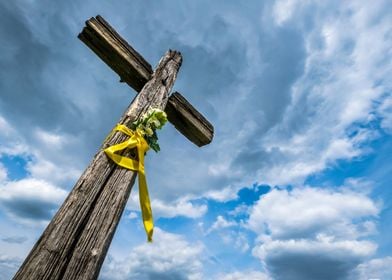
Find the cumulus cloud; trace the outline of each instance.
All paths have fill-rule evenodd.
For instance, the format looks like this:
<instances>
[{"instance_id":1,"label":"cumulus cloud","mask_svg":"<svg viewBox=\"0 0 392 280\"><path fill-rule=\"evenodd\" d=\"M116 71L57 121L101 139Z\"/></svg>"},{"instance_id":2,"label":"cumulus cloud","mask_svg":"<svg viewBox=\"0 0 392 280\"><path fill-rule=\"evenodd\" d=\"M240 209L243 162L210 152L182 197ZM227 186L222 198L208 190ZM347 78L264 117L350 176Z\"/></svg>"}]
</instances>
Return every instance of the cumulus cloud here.
<instances>
[{"instance_id":1,"label":"cumulus cloud","mask_svg":"<svg viewBox=\"0 0 392 280\"><path fill-rule=\"evenodd\" d=\"M341 192L328 189L324 189L306 187L302 188L297 188L291 191L274 189L266 195L262 197L251 210L248 224L251 229L260 233L267 232L274 238L284 239L300 237L309 238L314 237L320 233L328 233L334 236L344 237L348 235L355 238L360 236L375 221L372 218L376 217L379 211L379 207L369 198L363 194L351 192ZM353 224L352 221L362 218L366 218L359 223Z\"/></svg>"},{"instance_id":2,"label":"cumulus cloud","mask_svg":"<svg viewBox=\"0 0 392 280\"><path fill-rule=\"evenodd\" d=\"M202 265L201 261L203 249L202 244L191 244L182 237L174 234L168 233L156 227L154 231L156 237L153 243L146 243L134 248L129 256L123 260L118 260L108 257L105 262L99 278L111 280L132 279L150 280L157 279L171 279L175 280L186 279L203 279L202 274Z\"/></svg>"},{"instance_id":3,"label":"cumulus cloud","mask_svg":"<svg viewBox=\"0 0 392 280\"><path fill-rule=\"evenodd\" d=\"M197 218L203 216L207 211L207 205L195 205L189 201L179 200L178 202L170 203L166 203L159 200L153 200L152 203L154 206L154 212L158 216L171 218L177 216L182 216L192 218Z\"/></svg>"},{"instance_id":4,"label":"cumulus cloud","mask_svg":"<svg viewBox=\"0 0 392 280\"><path fill-rule=\"evenodd\" d=\"M305 240L292 240L286 241L279 240L267 242L253 250L254 255L260 258L265 264L270 274L277 280L306 280L317 279L321 280L336 279L347 279L353 269L367 257L375 253L376 245L370 242L362 241L332 241L327 239Z\"/></svg>"},{"instance_id":5,"label":"cumulus cloud","mask_svg":"<svg viewBox=\"0 0 392 280\"><path fill-rule=\"evenodd\" d=\"M258 234L257 243L253 250L253 255L259 258L274 279L302 280L309 279L346 279L358 264L374 254L377 247L375 243L362 239L375 232L375 220L380 210L378 205L364 194L349 191L303 187L289 191L275 189L260 198L251 210L248 224L249 228Z\"/></svg>"},{"instance_id":6,"label":"cumulus cloud","mask_svg":"<svg viewBox=\"0 0 392 280\"><path fill-rule=\"evenodd\" d=\"M357 269L353 272L350 279L355 280L360 280L379 279L381 280L392 279L392 257L381 258L373 259L358 265Z\"/></svg>"},{"instance_id":7,"label":"cumulus cloud","mask_svg":"<svg viewBox=\"0 0 392 280\"><path fill-rule=\"evenodd\" d=\"M17 181L9 181L0 186L0 206L10 217L14 218L23 223L38 224L46 224L53 215L62 201L64 200L67 192L45 181L29 178L28 178Z\"/></svg>"},{"instance_id":8,"label":"cumulus cloud","mask_svg":"<svg viewBox=\"0 0 392 280\"><path fill-rule=\"evenodd\" d=\"M271 278L266 274L262 272L256 271L237 271L235 272L226 274L222 274L216 279L223 280L241 280L245 279L260 280L271 280Z\"/></svg>"},{"instance_id":9,"label":"cumulus cloud","mask_svg":"<svg viewBox=\"0 0 392 280\"><path fill-rule=\"evenodd\" d=\"M32 155L32 160L27 163L26 170L30 175L31 177L36 178L40 180L44 180L53 184L59 184L68 188L72 187L72 183L82 174L81 170L72 166L72 163L66 164L62 163L61 165L57 164L56 160L47 159L44 155L41 156L39 152Z\"/></svg>"}]
</instances>

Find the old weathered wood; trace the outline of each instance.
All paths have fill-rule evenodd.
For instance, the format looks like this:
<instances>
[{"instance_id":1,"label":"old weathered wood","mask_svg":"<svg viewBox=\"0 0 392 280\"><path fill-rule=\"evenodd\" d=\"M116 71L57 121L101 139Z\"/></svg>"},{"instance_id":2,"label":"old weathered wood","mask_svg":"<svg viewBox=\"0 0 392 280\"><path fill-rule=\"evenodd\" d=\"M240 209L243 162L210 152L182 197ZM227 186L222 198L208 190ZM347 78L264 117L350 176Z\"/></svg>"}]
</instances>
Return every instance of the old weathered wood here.
<instances>
[{"instance_id":1,"label":"old weathered wood","mask_svg":"<svg viewBox=\"0 0 392 280\"><path fill-rule=\"evenodd\" d=\"M125 82L138 92L142 89L145 83L150 79L153 72L151 65L135 50L101 17L97 16L86 21L86 25L78 36L84 43L88 46L109 66L120 76L121 81Z\"/></svg>"},{"instance_id":2,"label":"old weathered wood","mask_svg":"<svg viewBox=\"0 0 392 280\"><path fill-rule=\"evenodd\" d=\"M86 25L78 37L89 47L110 67L120 76L120 80L126 83L138 92L149 79L152 73L152 69L149 63L133 48L100 16L86 20ZM187 105L191 104L182 96L172 95L169 99L168 105L165 110L168 116L169 121L185 136L192 142L199 146L202 146L211 143L213 136L213 131L212 127L201 114L194 108Z\"/></svg>"},{"instance_id":3,"label":"old weathered wood","mask_svg":"<svg viewBox=\"0 0 392 280\"><path fill-rule=\"evenodd\" d=\"M213 127L210 122L199 113L179 92L174 92L170 97L168 102L166 106L166 110L168 117L169 121L184 135L191 141L197 145L202 146L210 143L213 137Z\"/></svg>"},{"instance_id":4,"label":"old weathered wood","mask_svg":"<svg viewBox=\"0 0 392 280\"><path fill-rule=\"evenodd\" d=\"M78 279L96 279L131 190L136 176L135 172L119 167L107 158L101 149L96 155L75 186L28 256L13 279L67 279L71 280ZM169 51L161 60L150 81L146 83L124 114L119 123L128 125L137 119L151 107L164 109L166 105L169 93L175 80L182 61L181 53ZM128 137L117 131L103 143L103 148L123 141Z\"/></svg>"}]
</instances>

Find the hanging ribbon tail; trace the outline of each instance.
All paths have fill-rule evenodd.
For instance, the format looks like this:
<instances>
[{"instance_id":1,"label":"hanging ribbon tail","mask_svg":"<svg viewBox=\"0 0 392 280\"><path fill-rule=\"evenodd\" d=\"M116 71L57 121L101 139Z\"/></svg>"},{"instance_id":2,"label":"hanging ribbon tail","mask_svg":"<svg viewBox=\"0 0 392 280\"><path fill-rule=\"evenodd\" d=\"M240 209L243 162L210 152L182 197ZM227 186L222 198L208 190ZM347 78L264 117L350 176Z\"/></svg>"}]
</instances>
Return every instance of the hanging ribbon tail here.
<instances>
[{"instance_id":1,"label":"hanging ribbon tail","mask_svg":"<svg viewBox=\"0 0 392 280\"><path fill-rule=\"evenodd\" d=\"M153 220L151 207L145 174L144 165L144 156L147 151L150 148L144 138L140 134L133 131L123 125L119 124L113 129L116 131L120 131L131 137L123 142L109 147L104 150L108 157L112 160L118 165L125 168L136 171L138 172L139 192L139 197L144 227L147 235L148 242L152 242L153 228ZM129 148L136 148L138 155L138 160L135 160L115 153Z\"/></svg>"},{"instance_id":2,"label":"hanging ribbon tail","mask_svg":"<svg viewBox=\"0 0 392 280\"><path fill-rule=\"evenodd\" d=\"M152 242L153 228L153 219L150 201L147 187L145 175L140 173L139 174L139 198L142 211L142 215L144 226L147 236L148 242Z\"/></svg>"}]
</instances>

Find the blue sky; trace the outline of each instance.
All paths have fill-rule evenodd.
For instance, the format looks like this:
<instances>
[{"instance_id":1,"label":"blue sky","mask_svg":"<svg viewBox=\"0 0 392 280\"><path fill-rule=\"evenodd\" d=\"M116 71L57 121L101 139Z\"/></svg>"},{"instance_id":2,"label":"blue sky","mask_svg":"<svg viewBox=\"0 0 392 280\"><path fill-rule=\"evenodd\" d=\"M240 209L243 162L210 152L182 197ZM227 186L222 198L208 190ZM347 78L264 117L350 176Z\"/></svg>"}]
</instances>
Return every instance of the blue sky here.
<instances>
[{"instance_id":1,"label":"blue sky","mask_svg":"<svg viewBox=\"0 0 392 280\"><path fill-rule=\"evenodd\" d=\"M392 244L390 236L392 220L392 126L391 67L392 25L389 1L303 1L296 0L258 1L90 1L17 0L0 2L0 195L0 279L9 279L16 271L104 139L134 96L133 90L118 82L119 78L77 38L85 20L100 13L120 34L154 66L168 48L181 51L184 59L174 90L178 90L215 125L215 136L211 145L197 148L168 124L159 134L161 153L148 153L146 167L156 227L153 244L147 244L140 217L137 188L134 188L102 269L99 279L253 279L260 280L361 279L392 279Z\"/></svg>"}]
</instances>

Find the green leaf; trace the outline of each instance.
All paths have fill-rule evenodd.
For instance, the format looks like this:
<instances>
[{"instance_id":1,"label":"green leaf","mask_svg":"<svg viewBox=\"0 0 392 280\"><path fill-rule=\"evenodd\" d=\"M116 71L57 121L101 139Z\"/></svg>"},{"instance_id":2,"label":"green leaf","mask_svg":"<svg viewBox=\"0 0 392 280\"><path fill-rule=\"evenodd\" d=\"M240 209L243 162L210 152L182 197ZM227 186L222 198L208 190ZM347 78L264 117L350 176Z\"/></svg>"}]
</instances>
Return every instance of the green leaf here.
<instances>
[{"instance_id":1,"label":"green leaf","mask_svg":"<svg viewBox=\"0 0 392 280\"><path fill-rule=\"evenodd\" d=\"M133 123L135 128L140 129L144 131L144 137L148 144L150 148L156 152L160 151L160 147L158 143L158 137L156 133L156 129L161 129L163 125L167 122L167 117L165 112L159 109L151 109L143 115L139 120ZM151 129L153 133L151 134Z\"/></svg>"}]
</instances>

